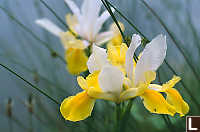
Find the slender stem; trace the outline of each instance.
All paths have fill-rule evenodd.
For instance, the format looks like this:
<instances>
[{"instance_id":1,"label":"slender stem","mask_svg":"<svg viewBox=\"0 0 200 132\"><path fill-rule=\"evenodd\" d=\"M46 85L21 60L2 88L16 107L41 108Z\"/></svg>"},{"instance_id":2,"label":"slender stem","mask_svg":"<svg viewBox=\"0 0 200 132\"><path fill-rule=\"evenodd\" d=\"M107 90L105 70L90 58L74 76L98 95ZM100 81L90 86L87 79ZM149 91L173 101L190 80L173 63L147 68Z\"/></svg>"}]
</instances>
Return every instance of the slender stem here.
<instances>
[{"instance_id":1,"label":"slender stem","mask_svg":"<svg viewBox=\"0 0 200 132\"><path fill-rule=\"evenodd\" d=\"M120 132L121 124L121 113L120 104L116 104L116 128L115 126L116 131L114 132Z\"/></svg>"},{"instance_id":2,"label":"slender stem","mask_svg":"<svg viewBox=\"0 0 200 132\"><path fill-rule=\"evenodd\" d=\"M19 75L15 72L6 66L0 63L0 67L1 66L6 69L6 70L10 72L25 82L39 92L50 99L51 100L57 104L60 105L60 103L50 96L45 92L30 82L25 79L21 76Z\"/></svg>"},{"instance_id":3,"label":"slender stem","mask_svg":"<svg viewBox=\"0 0 200 132\"><path fill-rule=\"evenodd\" d=\"M0 6L0 9L2 9L8 17L9 17L14 21L27 32L31 34L34 38L40 42L42 43L40 44L42 44L50 51L52 56L56 56L57 57L65 63L66 63L65 59L54 50L47 44L49 43L47 43L42 40L35 34L30 30L32 29L30 29L23 24L15 17L10 13L9 14L9 10L8 12L4 7Z\"/></svg>"},{"instance_id":4,"label":"slender stem","mask_svg":"<svg viewBox=\"0 0 200 132\"><path fill-rule=\"evenodd\" d=\"M124 42L127 44L127 42L124 34L119 24L112 11L110 7L110 3L106 0L101 0L104 5L105 6L107 10L110 14L113 20L117 26L122 36ZM136 63L138 59L138 58L134 52L134 59Z\"/></svg>"},{"instance_id":5,"label":"slender stem","mask_svg":"<svg viewBox=\"0 0 200 132\"><path fill-rule=\"evenodd\" d=\"M142 2L145 6L146 7L150 10L150 11L156 18L160 23L166 31L174 43L175 45L178 49L184 58L186 62L192 71L194 75L198 80L200 83L200 77L198 73L195 68L190 61L190 60L186 55L184 52L184 51L180 45L178 44L181 43L177 41L177 38L176 40L172 33L168 28L164 22L163 21L151 7L143 0L141 0Z\"/></svg>"},{"instance_id":6,"label":"slender stem","mask_svg":"<svg viewBox=\"0 0 200 132\"><path fill-rule=\"evenodd\" d=\"M142 37L147 38L134 24L124 15L113 5L109 2L107 0L107 2L111 7L115 9L116 12L130 24L136 31L137 32L142 36Z\"/></svg>"},{"instance_id":7,"label":"slender stem","mask_svg":"<svg viewBox=\"0 0 200 132\"><path fill-rule=\"evenodd\" d=\"M107 0L101 0L103 4L107 10L110 14L113 20L117 26L122 36L124 42L126 43L125 35L124 34L119 24L112 11L109 5Z\"/></svg>"}]
</instances>

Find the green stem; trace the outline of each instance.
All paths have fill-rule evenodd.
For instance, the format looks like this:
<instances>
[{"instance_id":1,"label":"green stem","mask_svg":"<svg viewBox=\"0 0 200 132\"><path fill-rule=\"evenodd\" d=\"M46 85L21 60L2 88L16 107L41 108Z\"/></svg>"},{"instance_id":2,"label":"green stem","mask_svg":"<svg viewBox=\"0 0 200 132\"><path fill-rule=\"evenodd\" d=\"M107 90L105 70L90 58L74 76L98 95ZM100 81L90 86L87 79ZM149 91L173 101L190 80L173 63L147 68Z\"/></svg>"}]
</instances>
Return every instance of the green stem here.
<instances>
[{"instance_id":1,"label":"green stem","mask_svg":"<svg viewBox=\"0 0 200 132\"><path fill-rule=\"evenodd\" d=\"M50 99L51 100L57 104L60 105L60 103L46 93L42 90L33 84L22 77L12 70L6 66L0 63L0 67L1 66L6 69L6 70L10 72L25 82L39 92Z\"/></svg>"},{"instance_id":2,"label":"green stem","mask_svg":"<svg viewBox=\"0 0 200 132\"><path fill-rule=\"evenodd\" d=\"M107 0L101 0L103 4L107 10L110 14L113 20L117 26L122 36L124 42L126 43L125 35L124 34L119 24L112 11Z\"/></svg>"},{"instance_id":3,"label":"green stem","mask_svg":"<svg viewBox=\"0 0 200 132\"><path fill-rule=\"evenodd\" d=\"M113 20L117 26L122 36L124 42L127 44L127 42L124 34L119 24L112 11L110 7L110 3L106 0L101 0L103 4L107 10L110 14ZM138 58L136 54L134 52L134 59L136 63L138 59Z\"/></svg>"},{"instance_id":4,"label":"green stem","mask_svg":"<svg viewBox=\"0 0 200 132\"><path fill-rule=\"evenodd\" d=\"M135 29L137 33L138 32L142 37L147 38L134 24L124 15L113 5L109 2L107 1L108 4L113 8L114 8L117 13L123 18L125 19L123 20L126 20L131 26L132 27L134 28L134 31Z\"/></svg>"},{"instance_id":5,"label":"green stem","mask_svg":"<svg viewBox=\"0 0 200 132\"><path fill-rule=\"evenodd\" d=\"M116 104L116 127L114 128L116 128L115 132L120 132L121 126L121 111L120 104Z\"/></svg>"},{"instance_id":6,"label":"green stem","mask_svg":"<svg viewBox=\"0 0 200 132\"><path fill-rule=\"evenodd\" d=\"M56 56L57 57L61 60L66 64L66 63L65 59L54 50L47 44L49 43L47 43L42 40L35 34L27 27L23 24L16 18L10 13L9 14L9 10L8 12L4 7L0 6L0 9L2 9L8 17L9 17L14 21L27 32L33 36L34 38L40 42L42 43L40 44L43 44L50 52L52 56Z\"/></svg>"},{"instance_id":7,"label":"green stem","mask_svg":"<svg viewBox=\"0 0 200 132\"><path fill-rule=\"evenodd\" d=\"M163 21L151 7L143 0L141 0L142 2L145 6L145 7L149 9L152 14L153 14L163 27L166 31L174 43L177 48L180 52L184 58L186 62L192 71L195 77L196 77L199 82L200 82L200 77L198 73L195 68L190 61L190 60L185 54L183 49L181 48L179 44L180 42L177 41L177 38L176 40L172 33L168 28L164 22Z\"/></svg>"}]
</instances>

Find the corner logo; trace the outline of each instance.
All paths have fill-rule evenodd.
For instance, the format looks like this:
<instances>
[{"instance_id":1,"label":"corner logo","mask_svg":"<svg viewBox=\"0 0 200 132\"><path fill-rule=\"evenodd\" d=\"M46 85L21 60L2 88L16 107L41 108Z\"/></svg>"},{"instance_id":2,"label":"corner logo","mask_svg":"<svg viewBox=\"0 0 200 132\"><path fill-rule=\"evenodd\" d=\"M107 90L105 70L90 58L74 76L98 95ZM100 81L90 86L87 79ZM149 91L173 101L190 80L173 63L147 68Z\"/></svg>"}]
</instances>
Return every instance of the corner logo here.
<instances>
[{"instance_id":1,"label":"corner logo","mask_svg":"<svg viewBox=\"0 0 200 132\"><path fill-rule=\"evenodd\" d=\"M200 116L187 116L186 119L186 132L200 132Z\"/></svg>"}]
</instances>

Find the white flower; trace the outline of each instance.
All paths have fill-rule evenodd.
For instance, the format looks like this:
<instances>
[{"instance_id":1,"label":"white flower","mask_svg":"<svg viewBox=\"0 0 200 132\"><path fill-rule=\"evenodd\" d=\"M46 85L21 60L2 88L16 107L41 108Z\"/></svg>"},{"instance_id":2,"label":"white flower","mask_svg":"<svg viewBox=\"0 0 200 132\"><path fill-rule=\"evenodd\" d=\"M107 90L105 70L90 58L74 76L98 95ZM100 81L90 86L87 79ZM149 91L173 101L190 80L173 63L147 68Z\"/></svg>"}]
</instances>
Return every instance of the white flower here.
<instances>
[{"instance_id":1,"label":"white flower","mask_svg":"<svg viewBox=\"0 0 200 132\"><path fill-rule=\"evenodd\" d=\"M96 43L98 45L102 44L110 40L113 36L113 31L109 30L111 31L100 32L101 29L103 24L110 16L108 12L109 11L105 11L100 15L99 16L102 4L100 0L84 0L82 4L81 9L79 9L75 3L74 4L73 0L65 0L65 1L71 10L76 19L77 23L73 23L74 29L75 32L81 37L86 40L90 42ZM59 36L61 32L65 32L49 20L45 18L42 19L36 20L36 23L47 30L53 34L57 36Z\"/></svg>"}]
</instances>

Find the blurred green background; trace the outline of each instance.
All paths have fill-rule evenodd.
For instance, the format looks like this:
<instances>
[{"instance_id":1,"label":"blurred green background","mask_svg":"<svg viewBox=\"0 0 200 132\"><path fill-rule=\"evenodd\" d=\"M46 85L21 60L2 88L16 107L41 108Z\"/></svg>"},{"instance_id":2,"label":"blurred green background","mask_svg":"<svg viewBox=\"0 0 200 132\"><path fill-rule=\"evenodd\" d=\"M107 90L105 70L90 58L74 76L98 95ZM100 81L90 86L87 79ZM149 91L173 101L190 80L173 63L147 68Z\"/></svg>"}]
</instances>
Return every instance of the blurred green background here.
<instances>
[{"instance_id":1,"label":"blurred green background","mask_svg":"<svg viewBox=\"0 0 200 132\"><path fill-rule=\"evenodd\" d=\"M106 102L101 100L97 102L91 117L83 121L74 123L66 121L62 118L59 112L59 107L50 100L33 89L28 85L1 67L0 68L0 131L5 132L40 132L89 131L93 132L102 131L106 131L110 132L113 128L115 123L114 110L114 104L110 102ZM26 32L23 28L10 18L0 9L0 62L8 66L25 78L41 88L60 102L65 98L78 92L80 89L76 81L76 77L69 74L66 69L64 63L57 58L52 57L48 49L33 37L30 33ZM192 100L190 96L180 83L176 87L190 106L190 113L187 115L200 115L200 106L196 105L200 102L200 83L184 59L184 58L160 23L144 5L140 0L111 0L111 2L141 30L150 40L158 34L162 33L167 35L167 39L168 47L166 60L181 77L186 86L197 103ZM183 49L184 53L189 59L198 75L200 74L200 38L200 20L199 9L200 1L196 0L149 0L147 2L156 12L161 18L178 41L179 46ZM34 33L42 40L48 43L48 46L64 57L64 50L61 45L60 40L38 26L34 22L36 19L44 17L48 18L64 29L66 29L47 8L38 0L1 0L0 5L8 10L14 16ZM147 131L152 132L185 131L185 117L180 118L177 114L175 117L169 117L173 125L171 129L166 124L162 115L157 115L149 113L144 107L139 97L134 103L131 111L131 115L126 122L127 123L125 131L145 132ZM44 0L65 22L65 15L70 12L68 7L64 4L64 0ZM174 75L164 63L160 68L161 82L166 82ZM117 17L125 26L125 34L129 36L136 32L130 25L115 13ZM104 28L108 28L113 19L110 18L108 22L104 24ZM12 113L8 114L8 100L10 100ZM81 4L82 0L76 0L77 3ZM30 101L32 105L28 105Z\"/></svg>"}]
</instances>

